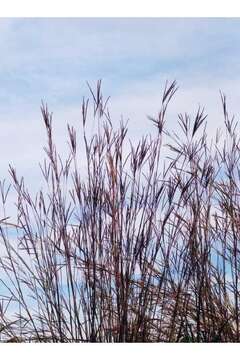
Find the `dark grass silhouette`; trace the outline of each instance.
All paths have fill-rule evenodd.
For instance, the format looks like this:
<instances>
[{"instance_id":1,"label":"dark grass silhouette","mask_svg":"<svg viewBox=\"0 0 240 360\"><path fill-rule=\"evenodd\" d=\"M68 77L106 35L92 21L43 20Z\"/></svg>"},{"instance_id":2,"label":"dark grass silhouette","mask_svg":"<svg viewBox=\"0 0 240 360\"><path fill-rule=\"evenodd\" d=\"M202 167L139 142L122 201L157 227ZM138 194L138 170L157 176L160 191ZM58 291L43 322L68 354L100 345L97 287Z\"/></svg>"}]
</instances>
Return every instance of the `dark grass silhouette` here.
<instances>
[{"instance_id":1,"label":"dark grass silhouette","mask_svg":"<svg viewBox=\"0 0 240 360\"><path fill-rule=\"evenodd\" d=\"M59 156L53 138L52 117L46 106L42 105L42 114L47 134L46 158L41 166L43 178L47 186L34 197L30 195L23 180L17 176L15 169L10 166L10 173L17 200L17 221L14 225L5 213L0 229L2 246L0 279L1 283L0 328L1 340L11 342L238 342L240 334L239 306L240 238L240 153L237 123L228 114L225 96L221 94L226 133L222 138L217 134L213 142L208 141L206 130L206 116L200 108L192 121L188 115L178 115L179 129L177 133L167 131L165 122L167 107L177 88L175 82L165 87L158 116L150 119L156 127L155 136L144 136L135 147L127 138L127 126L121 123L115 131L98 81L96 92L90 89L98 130L91 138L87 136L89 100L82 102L82 120L85 155L79 150L76 130L68 125L68 134L70 150L65 161ZM3 208L7 205L9 188L1 182L1 197ZM86 175L80 165L84 156L87 164Z\"/></svg>"}]
</instances>

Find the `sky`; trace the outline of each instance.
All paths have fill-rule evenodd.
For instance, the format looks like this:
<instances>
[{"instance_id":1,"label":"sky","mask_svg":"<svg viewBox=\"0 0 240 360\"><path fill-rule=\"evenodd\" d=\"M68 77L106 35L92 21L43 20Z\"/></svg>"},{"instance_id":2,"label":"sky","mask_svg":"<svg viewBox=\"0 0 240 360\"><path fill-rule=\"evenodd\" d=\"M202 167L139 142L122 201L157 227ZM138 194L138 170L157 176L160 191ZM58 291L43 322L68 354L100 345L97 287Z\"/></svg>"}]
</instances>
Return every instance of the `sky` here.
<instances>
[{"instance_id":1,"label":"sky","mask_svg":"<svg viewBox=\"0 0 240 360\"><path fill-rule=\"evenodd\" d=\"M40 176L39 162L43 160L46 136L43 125L40 109L41 101L45 102L53 113L54 128L58 145L61 150L67 149L66 127L68 123L78 126L81 118L81 97L89 95L87 81L94 87L98 79L102 79L104 93L106 97L110 96L110 109L114 125L117 125L121 118L129 119L129 136L135 141L152 129L146 115L155 115L160 107L161 96L166 81L177 81L179 89L169 109L168 116L169 126L177 131L177 114L183 112L188 112L193 116L199 105L205 106L206 113L208 113L209 135L214 135L215 130L223 124L219 89L227 94L229 104L237 119L240 112L240 44L240 19L202 19L164 18L134 19L128 18L116 19L89 19L13 18L0 18L0 179L9 178L8 171L9 163L15 167L19 176L24 175L28 188L38 191ZM93 132L95 124L90 124Z\"/></svg>"},{"instance_id":2,"label":"sky","mask_svg":"<svg viewBox=\"0 0 240 360\"><path fill-rule=\"evenodd\" d=\"M240 19L160 18L139 19L123 18L93 18L60 18L0 18L0 25L0 178L8 178L8 167L9 163L16 167L18 175L24 175L29 187L38 188L40 171L38 164L43 159L44 153L43 148L46 138L40 111L41 100L45 101L53 115L56 140L61 150L67 147L66 130L67 123L78 126L81 116L81 102L83 96L89 95L87 81L94 87L98 79L102 79L104 95L111 97L109 105L114 125L117 125L121 118L129 119L129 135L134 141L152 129L146 115L155 115L159 109L161 96L166 80L178 82L179 89L170 107L168 119L170 127L176 128L177 120L177 113L188 112L193 116L199 105L204 106L208 114L209 134L213 134L217 127L223 124L219 89L227 94L229 105L235 114L239 114L240 56Z\"/></svg>"}]
</instances>

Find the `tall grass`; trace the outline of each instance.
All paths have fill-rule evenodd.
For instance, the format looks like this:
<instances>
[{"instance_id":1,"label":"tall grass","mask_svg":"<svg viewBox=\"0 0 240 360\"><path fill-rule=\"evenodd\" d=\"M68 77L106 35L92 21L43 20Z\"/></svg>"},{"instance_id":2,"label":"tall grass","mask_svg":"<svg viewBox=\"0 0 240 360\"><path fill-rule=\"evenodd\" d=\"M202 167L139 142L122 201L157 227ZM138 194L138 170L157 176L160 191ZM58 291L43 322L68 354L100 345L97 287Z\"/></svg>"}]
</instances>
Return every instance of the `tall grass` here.
<instances>
[{"instance_id":1,"label":"tall grass","mask_svg":"<svg viewBox=\"0 0 240 360\"><path fill-rule=\"evenodd\" d=\"M114 128L101 88L101 82L98 82L96 91L90 90L91 99L82 102L81 140L77 135L78 129L68 126L69 152L64 160L58 153L53 137L52 116L44 104L41 109L47 136L46 157L41 166L42 175L46 186L33 197L29 192L23 179L18 177L15 169L10 167L11 182L16 195L17 221L13 223L5 211L0 228L1 241L0 274L0 333L2 341L43 342L238 342L240 335L239 293L240 263L240 141L237 121L229 117L225 96L221 94L225 127L225 134L221 137L218 131L213 141L208 140L206 128L206 116L200 107L192 120L187 114L178 116L178 132L168 131L166 121L168 106L177 89L176 83L166 84L161 101L161 108L156 118L149 118L155 127L155 136L145 135L135 146L127 138L128 126L121 122L118 129ZM89 137L86 133L91 116L88 110L92 103L93 117L97 125L97 132ZM4 210L8 201L9 190L5 182L1 182L1 199ZM83 140L85 155L78 145ZM83 165L86 160L86 171Z\"/></svg>"}]
</instances>

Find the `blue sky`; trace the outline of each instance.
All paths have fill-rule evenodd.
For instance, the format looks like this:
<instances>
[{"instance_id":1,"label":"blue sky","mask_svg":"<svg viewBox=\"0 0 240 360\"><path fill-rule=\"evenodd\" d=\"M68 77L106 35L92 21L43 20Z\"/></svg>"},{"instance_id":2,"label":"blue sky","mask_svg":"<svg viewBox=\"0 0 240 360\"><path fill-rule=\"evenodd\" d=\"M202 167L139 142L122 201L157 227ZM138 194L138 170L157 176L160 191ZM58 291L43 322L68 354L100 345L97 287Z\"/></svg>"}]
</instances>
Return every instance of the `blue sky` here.
<instances>
[{"instance_id":1,"label":"blue sky","mask_svg":"<svg viewBox=\"0 0 240 360\"><path fill-rule=\"evenodd\" d=\"M166 80L178 80L179 90L169 110L169 127L176 129L177 113L188 111L193 115L199 105L204 105L209 117L209 135L213 135L217 127L223 125L219 88L228 94L230 107L237 115L240 111L240 19L113 19L1 19L0 24L0 178L8 177L8 168L9 162L17 168L17 173L25 177L28 187L35 191L39 188L40 172L38 164L43 158L43 148L46 139L40 112L41 99L47 102L54 117L54 125L57 143L62 151L67 148L66 129L67 122L78 126L81 115L81 102L83 95L88 94L86 80L93 86L98 79L102 79L104 94L111 97L110 106L113 122L116 126L122 115L125 119L129 119L129 134L132 140L136 140L143 134L152 130L146 115L154 115L159 110L161 95ZM11 199L15 200L14 194Z\"/></svg>"},{"instance_id":2,"label":"blue sky","mask_svg":"<svg viewBox=\"0 0 240 360\"><path fill-rule=\"evenodd\" d=\"M240 19L170 19L166 18L150 19L133 19L129 18L115 19L53 19L49 18L37 19L1 19L0 21L0 135L0 167L1 177L7 176L8 163L12 163L17 169L19 174L24 175L31 185L39 172L37 163L42 159L45 134L42 124L40 110L41 99L47 102L51 111L53 111L57 142L62 150L66 145L65 131L67 122L74 124L79 124L82 96L87 94L86 80L94 85L98 79L102 79L104 94L111 97L110 108L114 123L117 124L122 114L125 119L129 118L129 135L136 139L151 129L146 115L154 115L159 109L161 93L166 80L170 81L176 79L180 87L169 111L169 125L174 127L177 120L177 113L187 111L193 114L199 104L204 105L209 115L209 132L213 133L217 126L222 124L219 89L227 93L231 107L235 113L239 113L240 57Z\"/></svg>"}]
</instances>

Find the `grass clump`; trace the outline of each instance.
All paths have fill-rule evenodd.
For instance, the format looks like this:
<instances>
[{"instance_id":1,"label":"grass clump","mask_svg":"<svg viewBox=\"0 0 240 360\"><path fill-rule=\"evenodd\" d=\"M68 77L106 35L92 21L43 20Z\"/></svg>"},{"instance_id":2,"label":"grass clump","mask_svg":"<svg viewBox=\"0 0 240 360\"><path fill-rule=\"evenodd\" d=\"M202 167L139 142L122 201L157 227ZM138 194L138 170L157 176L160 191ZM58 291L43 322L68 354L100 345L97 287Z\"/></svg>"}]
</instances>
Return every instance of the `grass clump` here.
<instances>
[{"instance_id":1,"label":"grass clump","mask_svg":"<svg viewBox=\"0 0 240 360\"><path fill-rule=\"evenodd\" d=\"M127 125L121 122L118 129L114 129L99 81L95 92L90 88L94 121L98 124L96 133L89 138L87 134L90 100L82 100L82 129L81 138L84 146L86 167L80 166L83 162L83 152L79 150L79 140L76 129L68 125L69 154L64 159L59 155L53 137L52 116L44 104L41 109L47 135L46 158L41 166L42 174L46 186L33 197L29 192L23 179L18 177L15 169L10 167L11 180L17 199L17 221L13 224L5 212L0 229L1 240L0 277L1 284L0 323L1 341L34 342L238 342L240 335L239 301L240 251L240 201L240 169L239 164L240 154L238 124L228 113L225 96L221 94L226 133L221 139L218 132L214 141L208 142L205 112L199 108L193 120L187 115L179 115L178 121L179 129L178 133L168 131L165 123L168 106L177 89L176 83L166 84L161 101L161 108L156 118L149 117L156 129L154 136L146 135L135 145L127 140ZM7 205L9 189L5 182L1 182L1 197L3 208Z\"/></svg>"}]
</instances>

